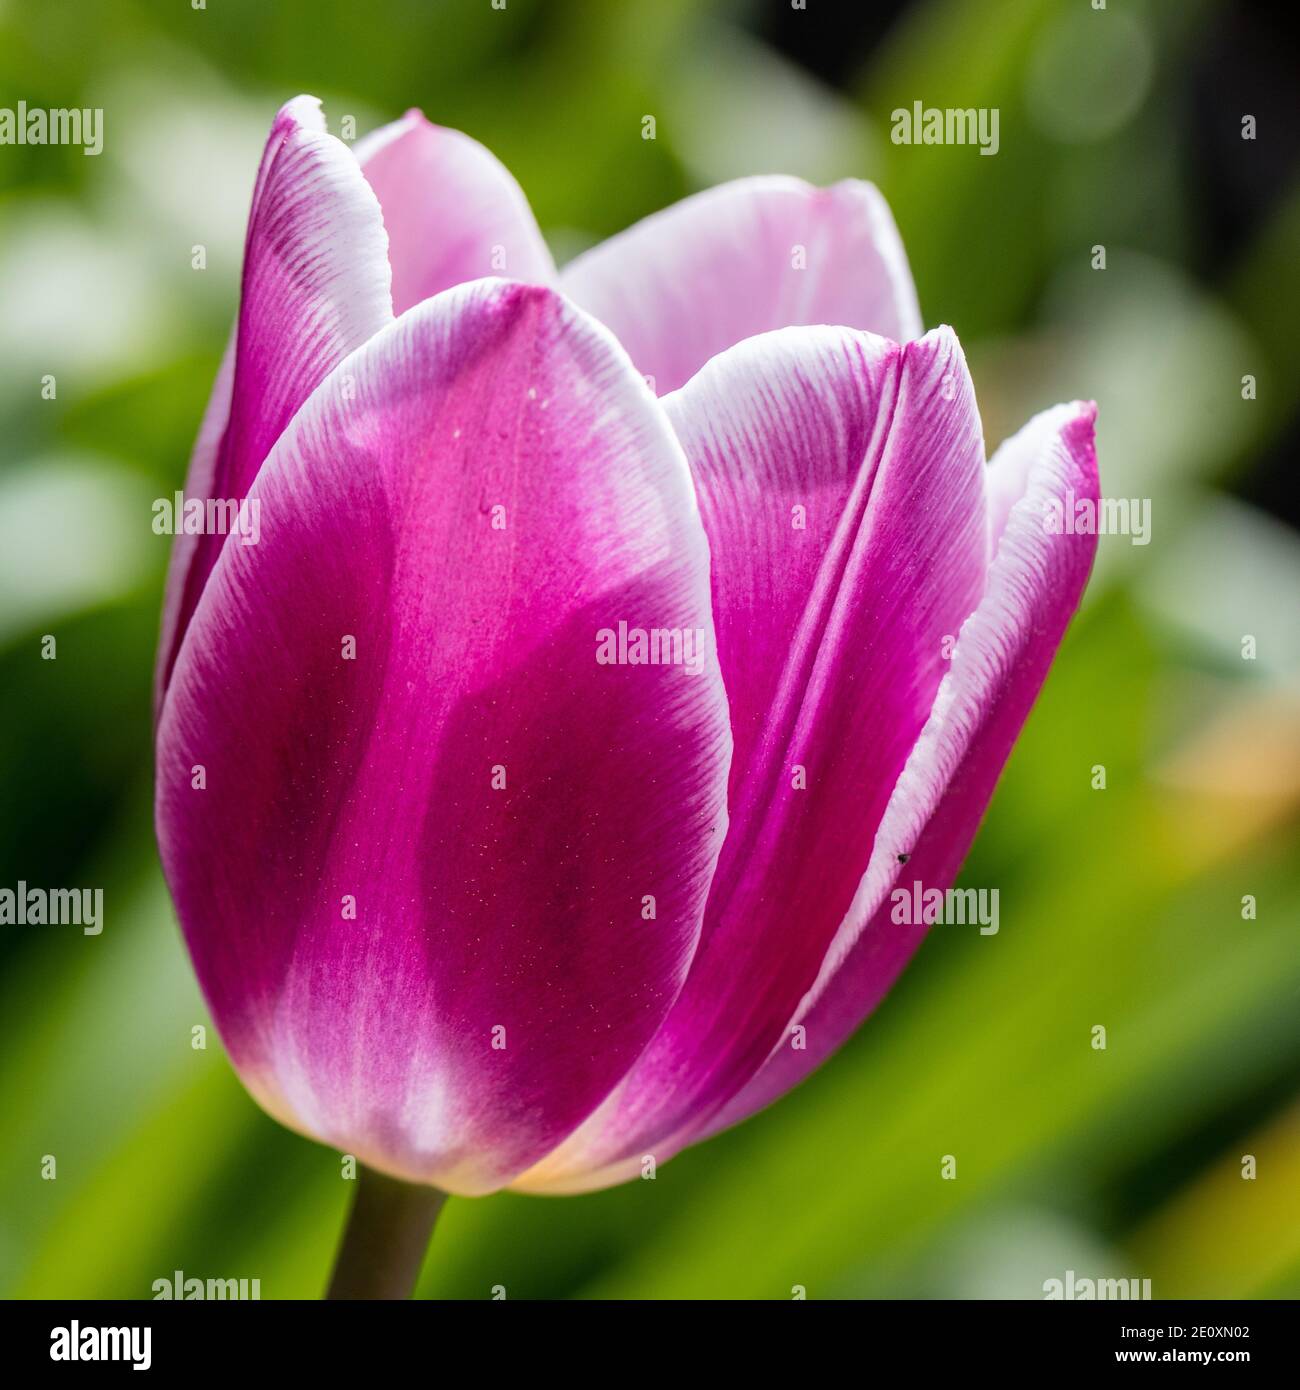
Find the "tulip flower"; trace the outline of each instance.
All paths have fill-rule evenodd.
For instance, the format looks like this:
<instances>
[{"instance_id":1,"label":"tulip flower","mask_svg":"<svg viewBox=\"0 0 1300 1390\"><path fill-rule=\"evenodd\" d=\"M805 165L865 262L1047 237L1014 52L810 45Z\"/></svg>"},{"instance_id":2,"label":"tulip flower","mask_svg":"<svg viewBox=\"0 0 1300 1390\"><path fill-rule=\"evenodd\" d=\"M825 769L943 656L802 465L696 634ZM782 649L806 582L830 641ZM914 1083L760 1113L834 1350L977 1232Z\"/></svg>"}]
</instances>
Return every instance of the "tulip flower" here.
<instances>
[{"instance_id":1,"label":"tulip flower","mask_svg":"<svg viewBox=\"0 0 1300 1390\"><path fill-rule=\"evenodd\" d=\"M1097 495L1092 404L1064 404L1035 417L986 462L976 398L959 342L947 327L924 334L902 243L880 193L854 180L823 190L777 176L725 184L657 214L556 271L521 190L485 148L414 113L350 148L328 135L317 103L299 97L276 116L252 195L238 319L192 459L187 495L259 504L258 543L220 532L177 536L165 601L157 680L157 828L163 863L195 969L235 1069L269 1114L393 1179L459 1194L583 1191L623 1181L768 1105L825 1060L881 1001L928 929L890 919L896 885L950 886L1082 592L1096 540L1044 524L1053 503Z\"/></svg>"}]
</instances>

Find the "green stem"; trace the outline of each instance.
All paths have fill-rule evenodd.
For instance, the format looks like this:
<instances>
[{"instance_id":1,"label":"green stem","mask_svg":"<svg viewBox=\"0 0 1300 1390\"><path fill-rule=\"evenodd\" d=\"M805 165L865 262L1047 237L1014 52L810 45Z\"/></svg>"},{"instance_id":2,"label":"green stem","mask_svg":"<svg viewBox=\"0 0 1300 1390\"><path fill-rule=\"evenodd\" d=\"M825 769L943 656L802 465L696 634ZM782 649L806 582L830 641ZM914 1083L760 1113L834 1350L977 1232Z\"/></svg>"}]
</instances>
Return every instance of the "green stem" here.
<instances>
[{"instance_id":1,"label":"green stem","mask_svg":"<svg viewBox=\"0 0 1300 1390\"><path fill-rule=\"evenodd\" d=\"M331 1300L408 1299L414 1290L433 1228L447 1195L434 1187L407 1183L359 1165L357 1189L326 1297Z\"/></svg>"}]
</instances>

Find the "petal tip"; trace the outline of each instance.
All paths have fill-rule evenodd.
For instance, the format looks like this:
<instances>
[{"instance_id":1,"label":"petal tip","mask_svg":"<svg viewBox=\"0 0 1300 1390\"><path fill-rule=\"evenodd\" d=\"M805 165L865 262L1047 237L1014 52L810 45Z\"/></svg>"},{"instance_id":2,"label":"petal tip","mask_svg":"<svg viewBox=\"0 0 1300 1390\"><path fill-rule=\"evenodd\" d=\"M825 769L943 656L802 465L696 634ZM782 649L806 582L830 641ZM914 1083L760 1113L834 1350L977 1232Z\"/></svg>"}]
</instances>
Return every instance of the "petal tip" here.
<instances>
[{"instance_id":1,"label":"petal tip","mask_svg":"<svg viewBox=\"0 0 1300 1390\"><path fill-rule=\"evenodd\" d=\"M426 137L446 133L447 129L434 122L419 107L413 106L405 110L402 115L392 122L390 126L384 128L389 134L390 140L395 141L415 136Z\"/></svg>"},{"instance_id":2,"label":"petal tip","mask_svg":"<svg viewBox=\"0 0 1300 1390\"><path fill-rule=\"evenodd\" d=\"M285 102L278 110L272 124L273 132L286 126L303 127L322 132L327 128L321 99L310 94L302 93Z\"/></svg>"},{"instance_id":3,"label":"petal tip","mask_svg":"<svg viewBox=\"0 0 1300 1390\"><path fill-rule=\"evenodd\" d=\"M567 311L572 315L576 308L547 286L505 277L487 277L484 282L492 307L492 312L499 314L518 314L533 308L558 314Z\"/></svg>"},{"instance_id":4,"label":"petal tip","mask_svg":"<svg viewBox=\"0 0 1300 1390\"><path fill-rule=\"evenodd\" d=\"M961 379L969 383L970 373L959 337L951 325L941 323L917 338L902 343L902 361L905 369L912 369L922 374L941 373L954 368Z\"/></svg>"},{"instance_id":5,"label":"petal tip","mask_svg":"<svg viewBox=\"0 0 1300 1390\"><path fill-rule=\"evenodd\" d=\"M878 186L869 180L856 177L846 177L826 186L817 188L816 192L825 199L833 199L837 200L850 197L864 200L874 204L884 204L886 201Z\"/></svg>"},{"instance_id":6,"label":"petal tip","mask_svg":"<svg viewBox=\"0 0 1300 1390\"><path fill-rule=\"evenodd\" d=\"M917 338L904 345L905 353L912 356L919 355L935 355L939 350L960 351L960 341L954 328L946 323L940 323Z\"/></svg>"}]
</instances>

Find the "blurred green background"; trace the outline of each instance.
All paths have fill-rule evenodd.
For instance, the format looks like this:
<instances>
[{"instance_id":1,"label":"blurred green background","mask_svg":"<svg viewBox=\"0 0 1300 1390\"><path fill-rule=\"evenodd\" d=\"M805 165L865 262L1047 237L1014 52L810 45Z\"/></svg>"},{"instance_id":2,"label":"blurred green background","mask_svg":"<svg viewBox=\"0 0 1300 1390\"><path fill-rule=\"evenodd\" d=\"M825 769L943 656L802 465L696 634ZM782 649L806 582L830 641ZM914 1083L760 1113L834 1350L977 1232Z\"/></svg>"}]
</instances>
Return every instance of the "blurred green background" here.
<instances>
[{"instance_id":1,"label":"blurred green background","mask_svg":"<svg viewBox=\"0 0 1300 1390\"><path fill-rule=\"evenodd\" d=\"M1002 891L1000 934L938 927L885 1005L846 1049L779 1106L661 1168L657 1179L582 1198L452 1200L420 1287L425 1296L751 1297L1039 1297L1049 1277L1150 1277L1156 1297L1300 1295L1300 921L1294 829L1300 792L1300 557L1294 512L1300 253L1293 54L1264 7L1166 0L940 0L909 4L560 0L340 1L0 1L0 105L104 107L105 151L0 147L0 884L103 885L106 931L6 927L0 937L0 1294L145 1297L160 1276L259 1277L264 1298L317 1296L350 1196L335 1154L281 1130L244 1095L217 1042L193 1051L190 1028L207 1021L161 879L152 837L149 684L168 539L151 534L150 500L178 488L235 305L244 219L263 136L278 104L301 90L323 97L333 130L350 113L361 133L413 106L488 143L519 177L559 258L700 187L752 171L874 178L894 206L929 323L953 323L969 353L991 448L1035 410L1076 397L1096 397L1104 493L1153 500L1151 545L1104 537L1091 590L1005 777L963 879ZM891 145L888 113L913 102L1001 109L1001 151Z\"/></svg>"}]
</instances>

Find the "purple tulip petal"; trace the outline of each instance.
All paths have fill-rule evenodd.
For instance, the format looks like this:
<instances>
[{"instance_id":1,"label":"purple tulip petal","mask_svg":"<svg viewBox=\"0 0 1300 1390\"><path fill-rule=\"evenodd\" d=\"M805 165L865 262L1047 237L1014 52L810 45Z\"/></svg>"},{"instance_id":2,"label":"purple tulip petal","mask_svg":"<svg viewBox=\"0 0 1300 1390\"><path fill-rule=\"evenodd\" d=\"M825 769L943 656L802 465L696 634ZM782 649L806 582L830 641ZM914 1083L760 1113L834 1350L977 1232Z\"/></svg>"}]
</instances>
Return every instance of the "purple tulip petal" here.
<instances>
[{"instance_id":1,"label":"purple tulip petal","mask_svg":"<svg viewBox=\"0 0 1300 1390\"><path fill-rule=\"evenodd\" d=\"M692 1142L739 1121L787 1091L839 1047L881 1001L925 935L926 925L893 923L891 893L896 886L947 889L956 877L1014 742L1033 703L1084 588L1095 552L1096 536L1054 533L1046 524L1050 503L1098 497L1093 404L1077 402L1041 413L1000 449L989 467L990 498L1016 501L995 515L1002 527L984 598L965 627L933 713L889 802L858 897L810 992L791 1020L806 1029L806 1049L792 1048L790 1031L757 1076L717 1118L681 1142Z\"/></svg>"},{"instance_id":2,"label":"purple tulip petal","mask_svg":"<svg viewBox=\"0 0 1300 1390\"><path fill-rule=\"evenodd\" d=\"M272 125L255 184L245 246L241 301L233 348L221 370L193 457L185 490L188 498L243 499L259 468L290 419L331 368L392 319L386 239L379 204L347 147L327 133L318 101L305 95L285 104ZM225 540L223 534L176 535L164 605L155 697L160 705L182 638Z\"/></svg>"},{"instance_id":3,"label":"purple tulip petal","mask_svg":"<svg viewBox=\"0 0 1300 1390\"><path fill-rule=\"evenodd\" d=\"M155 662L153 695L155 719L160 716L163 698L180 642L197 598L189 593L189 574L196 565L198 547L211 539L199 534L187 534L178 528L172 542L164 588L159 641ZM185 496L206 499L216 496L216 476L231 406L237 328L227 344L200 426L191 457L184 488ZM198 593L211 567L205 555L205 569L193 582Z\"/></svg>"},{"instance_id":4,"label":"purple tulip petal","mask_svg":"<svg viewBox=\"0 0 1300 1390\"><path fill-rule=\"evenodd\" d=\"M660 395L682 387L709 358L753 335L793 325L828 324L864 329L904 343L922 332L916 295L903 247L887 204L873 185L850 179L823 190L793 178L769 176L743 179L700 193L656 214L580 256L561 272L564 291L612 329L640 371L652 377Z\"/></svg>"},{"instance_id":5,"label":"purple tulip petal","mask_svg":"<svg viewBox=\"0 0 1300 1390\"><path fill-rule=\"evenodd\" d=\"M554 264L523 191L506 168L485 147L460 132L431 124L419 110L411 110L400 120L375 131L356 145L356 156L383 209L393 276L393 304L398 314L431 295L469 280L498 276L549 286L557 281Z\"/></svg>"},{"instance_id":6,"label":"purple tulip petal","mask_svg":"<svg viewBox=\"0 0 1300 1390\"><path fill-rule=\"evenodd\" d=\"M539 1159L602 1101L662 1022L688 971L724 826L730 739L710 609L707 548L684 456L661 409L605 330L549 290L483 280L423 302L341 364L300 413L266 462L249 494L263 509L260 544L225 546L185 638L159 728L157 816L164 866L201 982L236 1067L264 1106L288 1125L345 1149L381 1170L462 1192L490 1191ZM619 624L700 632L708 658L697 675L684 664L598 664L598 632Z\"/></svg>"},{"instance_id":7,"label":"purple tulip petal","mask_svg":"<svg viewBox=\"0 0 1300 1390\"><path fill-rule=\"evenodd\" d=\"M716 359L664 406L692 463L713 558L714 611L735 747L729 790L730 827L710 894L700 946L684 989L654 1041L615 1093L569 1142L518 1185L578 1189L620 1179L647 1153L663 1160L680 1146L674 1137L727 1103L770 1055L850 911L889 795L929 714L947 665L945 649L981 598L987 566L983 447L974 396L959 345L948 329L903 347L850 329L791 329L747 342Z\"/></svg>"}]
</instances>

